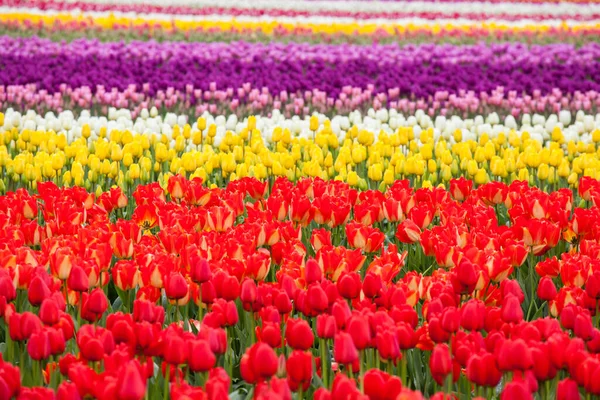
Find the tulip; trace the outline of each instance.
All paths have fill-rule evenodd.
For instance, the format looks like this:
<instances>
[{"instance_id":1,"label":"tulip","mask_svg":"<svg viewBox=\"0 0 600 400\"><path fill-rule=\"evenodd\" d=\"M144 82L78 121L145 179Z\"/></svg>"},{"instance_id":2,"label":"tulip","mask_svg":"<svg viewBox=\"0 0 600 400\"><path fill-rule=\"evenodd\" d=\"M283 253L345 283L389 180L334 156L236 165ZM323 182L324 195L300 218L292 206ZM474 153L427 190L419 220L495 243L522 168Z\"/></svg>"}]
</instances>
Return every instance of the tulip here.
<instances>
[{"instance_id":1,"label":"tulip","mask_svg":"<svg viewBox=\"0 0 600 400\"><path fill-rule=\"evenodd\" d=\"M431 373L435 381L440 385L442 385L446 379L447 376L452 373L452 362L450 353L447 344L437 344L434 348L431 356L429 364Z\"/></svg>"},{"instance_id":2,"label":"tulip","mask_svg":"<svg viewBox=\"0 0 600 400\"><path fill-rule=\"evenodd\" d=\"M84 292L88 291L89 287L89 280L87 275L82 267L78 265L73 265L70 271L67 281L67 285L69 289L78 292Z\"/></svg>"},{"instance_id":3,"label":"tulip","mask_svg":"<svg viewBox=\"0 0 600 400\"><path fill-rule=\"evenodd\" d=\"M192 281L200 284L208 281L212 278L212 273L210 265L206 259L200 259L192 263L190 272L190 276Z\"/></svg>"},{"instance_id":4,"label":"tulip","mask_svg":"<svg viewBox=\"0 0 600 400\"><path fill-rule=\"evenodd\" d=\"M557 291L555 286L551 278L547 276L540 278L537 290L537 295L541 300L546 301L551 301L555 299L557 295Z\"/></svg>"},{"instance_id":5,"label":"tulip","mask_svg":"<svg viewBox=\"0 0 600 400\"><path fill-rule=\"evenodd\" d=\"M361 291L361 282L359 274L355 272L342 275L337 282L337 286L339 294L343 297L350 300L358 297Z\"/></svg>"},{"instance_id":6,"label":"tulip","mask_svg":"<svg viewBox=\"0 0 600 400\"><path fill-rule=\"evenodd\" d=\"M292 391L296 391L300 390L305 391L309 389L313 374L313 358L310 352L305 352L297 350L294 350L287 360L286 368L289 386Z\"/></svg>"},{"instance_id":7,"label":"tulip","mask_svg":"<svg viewBox=\"0 0 600 400\"><path fill-rule=\"evenodd\" d=\"M502 374L496 365L496 361L493 355L488 353L481 354L475 354L468 360L466 372L468 379L476 385L487 387L496 387L502 378Z\"/></svg>"},{"instance_id":8,"label":"tulip","mask_svg":"<svg viewBox=\"0 0 600 400\"><path fill-rule=\"evenodd\" d=\"M504 389L500 397L501 400L516 399L524 399L522 400L530 399L534 399L531 393L524 382L513 381L507 384Z\"/></svg>"},{"instance_id":9,"label":"tulip","mask_svg":"<svg viewBox=\"0 0 600 400\"><path fill-rule=\"evenodd\" d=\"M130 361L122 367L117 382L117 396L119 400L140 400L144 397L146 390L146 380L142 375L138 363L135 361Z\"/></svg>"},{"instance_id":10,"label":"tulip","mask_svg":"<svg viewBox=\"0 0 600 400\"><path fill-rule=\"evenodd\" d=\"M188 364L191 371L198 372L205 372L213 368L216 361L216 358L210 347L208 341L202 340L191 340L187 342L188 354Z\"/></svg>"},{"instance_id":11,"label":"tulip","mask_svg":"<svg viewBox=\"0 0 600 400\"><path fill-rule=\"evenodd\" d=\"M46 359L50 356L51 352L50 342L49 337L47 332L42 330L42 331L32 334L27 343L27 351L30 357L34 360L38 361Z\"/></svg>"},{"instance_id":12,"label":"tulip","mask_svg":"<svg viewBox=\"0 0 600 400\"><path fill-rule=\"evenodd\" d=\"M331 315L322 314L317 316L317 337L324 339L333 339L335 335L337 329L335 318Z\"/></svg>"},{"instance_id":13,"label":"tulip","mask_svg":"<svg viewBox=\"0 0 600 400\"><path fill-rule=\"evenodd\" d=\"M402 391L402 384L399 378L388 374L382 371L375 369L371 369L364 374L364 392L370 399L379 400L396 399Z\"/></svg>"},{"instance_id":14,"label":"tulip","mask_svg":"<svg viewBox=\"0 0 600 400\"><path fill-rule=\"evenodd\" d=\"M285 333L286 343L292 348L296 350L300 350L304 351L309 349L312 346L314 339L313 333L311 328L306 321L299 319L288 319Z\"/></svg>"},{"instance_id":15,"label":"tulip","mask_svg":"<svg viewBox=\"0 0 600 400\"><path fill-rule=\"evenodd\" d=\"M342 364L350 365L357 361L359 357L358 351L351 336L347 333L341 332L335 335L334 346L334 356L336 361Z\"/></svg>"},{"instance_id":16,"label":"tulip","mask_svg":"<svg viewBox=\"0 0 600 400\"><path fill-rule=\"evenodd\" d=\"M90 294L87 301L87 309L91 312L98 315L102 315L106 311L108 307L108 301L105 294L103 290L99 288L95 288Z\"/></svg>"},{"instance_id":17,"label":"tulip","mask_svg":"<svg viewBox=\"0 0 600 400\"><path fill-rule=\"evenodd\" d=\"M165 288L165 292L168 299L175 300L179 300L184 298L189 295L189 290L188 285L184 277L180 273L176 272L171 272L168 276L167 282Z\"/></svg>"},{"instance_id":18,"label":"tulip","mask_svg":"<svg viewBox=\"0 0 600 400\"><path fill-rule=\"evenodd\" d=\"M56 302L52 299L45 299L41 304L39 312L39 316L42 322L46 325L52 325L56 324L59 320L59 313L60 311Z\"/></svg>"},{"instance_id":19,"label":"tulip","mask_svg":"<svg viewBox=\"0 0 600 400\"><path fill-rule=\"evenodd\" d=\"M415 242L419 240L421 234L421 230L417 224L410 219L406 219L398 225L398 229L396 233L396 237L400 242L410 244Z\"/></svg>"},{"instance_id":20,"label":"tulip","mask_svg":"<svg viewBox=\"0 0 600 400\"><path fill-rule=\"evenodd\" d=\"M556 399L559 400L579 400L581 397L577 383L573 379L567 378L560 381L557 386Z\"/></svg>"}]
</instances>

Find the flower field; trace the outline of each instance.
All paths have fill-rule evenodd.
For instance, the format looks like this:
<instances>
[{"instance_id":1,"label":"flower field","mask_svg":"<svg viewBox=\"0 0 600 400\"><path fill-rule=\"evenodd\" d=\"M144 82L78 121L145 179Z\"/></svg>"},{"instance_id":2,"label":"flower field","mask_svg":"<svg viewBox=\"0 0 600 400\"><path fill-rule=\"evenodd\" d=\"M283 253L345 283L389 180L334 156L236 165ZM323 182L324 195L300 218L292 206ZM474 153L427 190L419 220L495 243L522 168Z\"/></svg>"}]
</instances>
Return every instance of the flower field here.
<instances>
[{"instance_id":1,"label":"flower field","mask_svg":"<svg viewBox=\"0 0 600 400\"><path fill-rule=\"evenodd\" d=\"M348 0L165 1L147 0L0 0L0 400L161 400L255 400L588 399L600 397L600 169L600 3L590 0Z\"/></svg>"}]
</instances>

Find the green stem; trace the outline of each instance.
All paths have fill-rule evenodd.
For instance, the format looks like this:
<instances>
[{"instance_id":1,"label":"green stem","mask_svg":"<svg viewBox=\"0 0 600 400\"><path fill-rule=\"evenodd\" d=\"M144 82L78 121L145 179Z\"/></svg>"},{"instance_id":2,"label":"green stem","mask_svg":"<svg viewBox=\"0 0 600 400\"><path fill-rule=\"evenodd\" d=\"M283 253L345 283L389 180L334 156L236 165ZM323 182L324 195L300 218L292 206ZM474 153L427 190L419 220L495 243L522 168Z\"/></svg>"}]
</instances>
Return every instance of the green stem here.
<instances>
[{"instance_id":1,"label":"green stem","mask_svg":"<svg viewBox=\"0 0 600 400\"><path fill-rule=\"evenodd\" d=\"M406 387L408 387L407 376L407 355L405 351L403 351L401 355L401 377L402 385Z\"/></svg>"},{"instance_id":2,"label":"green stem","mask_svg":"<svg viewBox=\"0 0 600 400\"><path fill-rule=\"evenodd\" d=\"M326 342L325 339L320 339L320 351L321 355L322 373L322 380L324 385L326 389L330 389L329 388L327 379L328 375L326 346Z\"/></svg>"},{"instance_id":3,"label":"green stem","mask_svg":"<svg viewBox=\"0 0 600 400\"><path fill-rule=\"evenodd\" d=\"M169 381L170 375L170 366L171 365L167 364L167 369L165 375L164 387L163 392L163 400L167 400L168 398Z\"/></svg>"}]
</instances>

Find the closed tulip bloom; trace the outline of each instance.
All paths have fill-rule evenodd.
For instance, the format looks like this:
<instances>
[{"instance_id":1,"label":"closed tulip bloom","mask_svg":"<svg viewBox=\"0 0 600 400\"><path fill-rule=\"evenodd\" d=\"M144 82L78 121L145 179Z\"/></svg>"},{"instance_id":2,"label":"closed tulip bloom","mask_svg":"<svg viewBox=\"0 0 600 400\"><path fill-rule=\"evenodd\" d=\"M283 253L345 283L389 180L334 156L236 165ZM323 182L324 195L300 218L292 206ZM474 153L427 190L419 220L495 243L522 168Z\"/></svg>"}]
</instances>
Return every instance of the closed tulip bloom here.
<instances>
[{"instance_id":1,"label":"closed tulip bloom","mask_svg":"<svg viewBox=\"0 0 600 400\"><path fill-rule=\"evenodd\" d=\"M555 299L557 295L557 290L555 285L551 278L547 276L541 278L538 284L537 291L537 295L541 300L546 301L551 301Z\"/></svg>"},{"instance_id":2,"label":"closed tulip bloom","mask_svg":"<svg viewBox=\"0 0 600 400\"><path fill-rule=\"evenodd\" d=\"M512 340L508 339L503 341L500 346L497 347L496 353L496 357L500 371L513 371L517 370L524 371L530 369L533 364L533 359L531 353L530 348L523 339L518 339Z\"/></svg>"},{"instance_id":3,"label":"closed tulip bloom","mask_svg":"<svg viewBox=\"0 0 600 400\"><path fill-rule=\"evenodd\" d=\"M39 316L42 322L46 325L52 325L56 324L59 320L60 316L60 311L58 306L56 302L52 299L45 299L41 304L39 312Z\"/></svg>"},{"instance_id":4,"label":"closed tulip bloom","mask_svg":"<svg viewBox=\"0 0 600 400\"><path fill-rule=\"evenodd\" d=\"M37 361L46 359L50 356L51 352L50 342L48 334L46 331L43 330L36 333L32 334L27 343L27 351L29 355L32 359Z\"/></svg>"},{"instance_id":5,"label":"closed tulip bloom","mask_svg":"<svg viewBox=\"0 0 600 400\"><path fill-rule=\"evenodd\" d=\"M369 324L367 319L361 316L356 315L351 317L348 323L347 330L351 337L355 345L358 350L362 350L366 348L370 345L371 339L371 334Z\"/></svg>"},{"instance_id":6,"label":"closed tulip bloom","mask_svg":"<svg viewBox=\"0 0 600 400\"><path fill-rule=\"evenodd\" d=\"M212 278L212 273L210 265L207 260L202 258L194 261L191 265L190 272L190 277L193 282L199 283L203 283L208 281Z\"/></svg>"},{"instance_id":7,"label":"closed tulip bloom","mask_svg":"<svg viewBox=\"0 0 600 400\"><path fill-rule=\"evenodd\" d=\"M363 285L362 289L365 296L369 298L374 298L380 295L383 286L382 277L374 273L367 272L363 282Z\"/></svg>"},{"instance_id":8,"label":"closed tulip bloom","mask_svg":"<svg viewBox=\"0 0 600 400\"><path fill-rule=\"evenodd\" d=\"M278 359L273 349L265 343L259 342L250 347L244 355L240 363L240 371L244 380L250 383L261 382L270 378L277 372L278 366Z\"/></svg>"},{"instance_id":9,"label":"closed tulip bloom","mask_svg":"<svg viewBox=\"0 0 600 400\"><path fill-rule=\"evenodd\" d=\"M511 400L516 399L523 400L534 399L527 385L524 381L514 381L509 383L505 386L503 391L500 397L501 400Z\"/></svg>"},{"instance_id":10,"label":"closed tulip bloom","mask_svg":"<svg viewBox=\"0 0 600 400\"><path fill-rule=\"evenodd\" d=\"M314 340L314 336L311 328L306 321L299 319L289 319L286 326L285 335L287 343L290 347L297 350L301 350L305 351L311 348Z\"/></svg>"},{"instance_id":11,"label":"closed tulip bloom","mask_svg":"<svg viewBox=\"0 0 600 400\"><path fill-rule=\"evenodd\" d=\"M476 354L472 356L467 363L466 374L469 380L476 385L487 387L496 387L502 378L502 374L497 366L495 357L489 353L484 353L482 354Z\"/></svg>"},{"instance_id":12,"label":"closed tulip bloom","mask_svg":"<svg viewBox=\"0 0 600 400\"><path fill-rule=\"evenodd\" d=\"M437 344L434 348L429 362L430 370L432 375L434 379L439 385L443 384L447 376L452 373L453 368L452 361L449 349L446 344Z\"/></svg>"},{"instance_id":13,"label":"closed tulip bloom","mask_svg":"<svg viewBox=\"0 0 600 400\"><path fill-rule=\"evenodd\" d=\"M294 350L287 360L286 368L289 386L292 391L298 391L301 387L304 391L308 390L313 374L313 358L310 352L305 352L297 350Z\"/></svg>"},{"instance_id":14,"label":"closed tulip bloom","mask_svg":"<svg viewBox=\"0 0 600 400\"><path fill-rule=\"evenodd\" d=\"M8 303L16 298L16 289L12 279L10 275L6 272L0 274L0 296L4 297Z\"/></svg>"},{"instance_id":15,"label":"closed tulip bloom","mask_svg":"<svg viewBox=\"0 0 600 400\"><path fill-rule=\"evenodd\" d=\"M315 282L320 282L323 278L323 272L319 264L315 260L311 258L311 259L307 260L305 267L305 279L308 285L309 285Z\"/></svg>"},{"instance_id":16,"label":"closed tulip bloom","mask_svg":"<svg viewBox=\"0 0 600 400\"><path fill-rule=\"evenodd\" d=\"M56 395L57 400L80 400L81 398L76 386L73 382L67 381L63 381L59 386L57 390Z\"/></svg>"},{"instance_id":17,"label":"closed tulip bloom","mask_svg":"<svg viewBox=\"0 0 600 400\"><path fill-rule=\"evenodd\" d=\"M126 363L120 370L117 381L117 394L118 400L141 400L144 396L146 392L146 379L142 374L139 366L136 360L134 360Z\"/></svg>"},{"instance_id":18,"label":"closed tulip bloom","mask_svg":"<svg viewBox=\"0 0 600 400\"><path fill-rule=\"evenodd\" d=\"M69 289L78 292L84 292L88 291L89 287L89 280L87 275L82 267L78 265L73 265L70 271L67 281L67 285Z\"/></svg>"},{"instance_id":19,"label":"closed tulip bloom","mask_svg":"<svg viewBox=\"0 0 600 400\"><path fill-rule=\"evenodd\" d=\"M556 400L577 400L581 399L581 397L577 383L573 379L567 378L560 381L557 386L556 396Z\"/></svg>"},{"instance_id":20,"label":"closed tulip bloom","mask_svg":"<svg viewBox=\"0 0 600 400\"><path fill-rule=\"evenodd\" d=\"M384 331L377 333L376 337L376 341L377 349L381 358L385 360L396 360L400 355L400 348L397 339L396 332L388 329Z\"/></svg>"},{"instance_id":21,"label":"closed tulip bloom","mask_svg":"<svg viewBox=\"0 0 600 400\"><path fill-rule=\"evenodd\" d=\"M191 371L198 372L204 372L208 371L214 367L216 360L216 358L210 347L210 344L205 340L194 339L188 341L188 364Z\"/></svg>"},{"instance_id":22,"label":"closed tulip bloom","mask_svg":"<svg viewBox=\"0 0 600 400\"><path fill-rule=\"evenodd\" d=\"M317 316L317 337L324 339L333 339L335 335L337 328L335 319L332 315L322 314Z\"/></svg>"},{"instance_id":23,"label":"closed tulip bloom","mask_svg":"<svg viewBox=\"0 0 600 400\"><path fill-rule=\"evenodd\" d=\"M336 362L347 365L351 364L358 360L359 355L356 346L355 346L351 336L347 333L341 332L335 335L334 346L334 358Z\"/></svg>"},{"instance_id":24,"label":"closed tulip bloom","mask_svg":"<svg viewBox=\"0 0 600 400\"><path fill-rule=\"evenodd\" d=\"M372 400L380 400L397 399L399 394L402 392L402 383L399 377L390 375L387 373L377 369L371 369L364 374L364 393Z\"/></svg>"},{"instance_id":25,"label":"closed tulip bloom","mask_svg":"<svg viewBox=\"0 0 600 400\"><path fill-rule=\"evenodd\" d=\"M323 288L319 283L311 284L306 293L306 300L312 315L322 313L327 311L329 307L329 303L328 299L327 294Z\"/></svg>"},{"instance_id":26,"label":"closed tulip bloom","mask_svg":"<svg viewBox=\"0 0 600 400\"><path fill-rule=\"evenodd\" d=\"M483 329L485 324L485 315L486 309L485 305L481 300L471 299L464 304L460 309L461 315L461 325L465 330L474 331L479 331Z\"/></svg>"},{"instance_id":27,"label":"closed tulip bloom","mask_svg":"<svg viewBox=\"0 0 600 400\"><path fill-rule=\"evenodd\" d=\"M175 366L180 365L186 363L189 355L190 355L184 339L177 334L177 333L166 330L163 334L164 335L163 344L163 349L162 354L165 361L170 364Z\"/></svg>"},{"instance_id":28,"label":"closed tulip bloom","mask_svg":"<svg viewBox=\"0 0 600 400\"><path fill-rule=\"evenodd\" d=\"M240 299L242 302L244 310L249 311L258 311L253 309L258 296L257 287L255 281L251 279L246 279L241 283L240 295Z\"/></svg>"},{"instance_id":29,"label":"closed tulip bloom","mask_svg":"<svg viewBox=\"0 0 600 400\"><path fill-rule=\"evenodd\" d=\"M46 283L41 276L37 275L32 278L27 292L29 301L32 305L37 307L40 306L44 299L45 299L51 295L51 292Z\"/></svg>"},{"instance_id":30,"label":"closed tulip bloom","mask_svg":"<svg viewBox=\"0 0 600 400\"><path fill-rule=\"evenodd\" d=\"M260 340L270 345L271 347L276 348L280 347L282 341L280 325L276 323L269 321L264 321L262 327L257 327L257 337L260 337Z\"/></svg>"},{"instance_id":31,"label":"closed tulip bloom","mask_svg":"<svg viewBox=\"0 0 600 400\"><path fill-rule=\"evenodd\" d=\"M596 299L600 299L600 271L594 271L588 278L585 284L585 290L589 297Z\"/></svg>"},{"instance_id":32,"label":"closed tulip bloom","mask_svg":"<svg viewBox=\"0 0 600 400\"><path fill-rule=\"evenodd\" d=\"M339 294L346 299L354 299L358 297L361 291L362 285L360 276L357 272L344 274L340 277L337 282L337 286Z\"/></svg>"},{"instance_id":33,"label":"closed tulip bloom","mask_svg":"<svg viewBox=\"0 0 600 400\"><path fill-rule=\"evenodd\" d=\"M180 273L176 272L171 272L168 277L166 282L165 289L166 297L172 300L177 300L185 298L188 294L188 285L184 277Z\"/></svg>"},{"instance_id":34,"label":"closed tulip bloom","mask_svg":"<svg viewBox=\"0 0 600 400\"><path fill-rule=\"evenodd\" d=\"M89 295L87 303L87 307L89 311L95 314L101 315L107 310L108 306L108 300L103 290L99 288L95 288Z\"/></svg>"},{"instance_id":35,"label":"closed tulip bloom","mask_svg":"<svg viewBox=\"0 0 600 400\"><path fill-rule=\"evenodd\" d=\"M575 318L573 330L575 335L580 338L584 340L591 339L593 331L593 325L591 317L589 314L578 314Z\"/></svg>"},{"instance_id":36,"label":"closed tulip bloom","mask_svg":"<svg viewBox=\"0 0 600 400\"><path fill-rule=\"evenodd\" d=\"M522 308L518 298L512 295L507 295L504 299L502 306L502 321L509 323L518 323L522 321L524 316Z\"/></svg>"},{"instance_id":37,"label":"closed tulip bloom","mask_svg":"<svg viewBox=\"0 0 600 400\"><path fill-rule=\"evenodd\" d=\"M65 351L66 347L66 342L62 330L53 328L45 328L47 329L49 344L50 342L50 347L51 355L60 355Z\"/></svg>"}]
</instances>

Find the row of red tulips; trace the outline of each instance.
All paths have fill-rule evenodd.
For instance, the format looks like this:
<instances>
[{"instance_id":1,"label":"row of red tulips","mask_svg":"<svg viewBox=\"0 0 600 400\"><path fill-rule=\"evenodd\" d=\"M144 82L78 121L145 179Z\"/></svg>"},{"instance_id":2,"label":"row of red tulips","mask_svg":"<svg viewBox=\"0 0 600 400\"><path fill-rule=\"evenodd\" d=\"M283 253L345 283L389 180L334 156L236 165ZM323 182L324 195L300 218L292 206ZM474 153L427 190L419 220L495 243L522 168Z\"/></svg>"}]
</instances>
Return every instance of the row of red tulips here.
<instances>
[{"instance_id":1,"label":"row of red tulips","mask_svg":"<svg viewBox=\"0 0 600 400\"><path fill-rule=\"evenodd\" d=\"M1 323L0 399L161 399L229 398L282 399L419 399L425 396L467 398L475 397L576 399L600 393L600 331L598 323L600 291L599 181L582 178L577 194L566 188L549 194L518 181L510 185L494 182L476 188L466 179L452 180L449 189L412 189L406 181L398 181L385 191L357 191L342 182L307 179L293 183L281 178L270 184L249 178L231 182L224 188L208 189L201 181L172 176L165 191L157 183L138 187L130 198L117 188L96 197L80 188L58 188L52 183L41 183L35 195L22 190L0 197L0 307Z\"/></svg>"}]
</instances>

